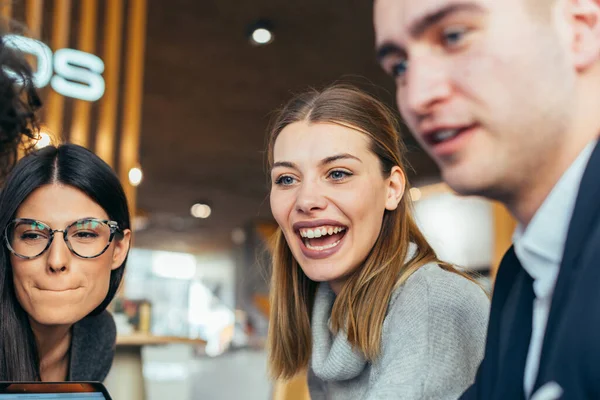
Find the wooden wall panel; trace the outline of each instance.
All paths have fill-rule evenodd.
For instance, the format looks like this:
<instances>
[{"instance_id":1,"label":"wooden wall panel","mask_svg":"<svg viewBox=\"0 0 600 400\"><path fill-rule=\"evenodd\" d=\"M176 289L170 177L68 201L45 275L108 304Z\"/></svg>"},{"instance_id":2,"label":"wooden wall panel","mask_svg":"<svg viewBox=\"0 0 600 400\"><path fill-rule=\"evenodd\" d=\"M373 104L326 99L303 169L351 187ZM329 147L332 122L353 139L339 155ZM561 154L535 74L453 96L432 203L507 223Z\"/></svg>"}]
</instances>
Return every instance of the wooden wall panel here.
<instances>
[{"instance_id":1,"label":"wooden wall panel","mask_svg":"<svg viewBox=\"0 0 600 400\"><path fill-rule=\"evenodd\" d=\"M79 20L79 31L77 49L86 52L94 54L96 46L96 30L97 0L80 0L81 6ZM76 100L74 104L73 117L70 131L70 141L85 147L89 147L90 123L90 117L92 105L90 101Z\"/></svg>"},{"instance_id":2,"label":"wooden wall panel","mask_svg":"<svg viewBox=\"0 0 600 400\"><path fill-rule=\"evenodd\" d=\"M26 35L47 44L53 53L62 48L71 48L96 55L103 60L104 68L102 75L105 85L104 95L95 102L66 98L52 89L50 84L41 90L43 106L42 129L52 135L56 142L72 142L88 147L116 169L125 189L131 208L131 213L135 216L136 190L128 181L129 168L139 165L139 150L143 86L147 8L147 0L36 0L24 0L24 21L17 21L26 24ZM6 18L14 17L14 9L8 1L0 10L0 15Z\"/></svg>"}]
</instances>

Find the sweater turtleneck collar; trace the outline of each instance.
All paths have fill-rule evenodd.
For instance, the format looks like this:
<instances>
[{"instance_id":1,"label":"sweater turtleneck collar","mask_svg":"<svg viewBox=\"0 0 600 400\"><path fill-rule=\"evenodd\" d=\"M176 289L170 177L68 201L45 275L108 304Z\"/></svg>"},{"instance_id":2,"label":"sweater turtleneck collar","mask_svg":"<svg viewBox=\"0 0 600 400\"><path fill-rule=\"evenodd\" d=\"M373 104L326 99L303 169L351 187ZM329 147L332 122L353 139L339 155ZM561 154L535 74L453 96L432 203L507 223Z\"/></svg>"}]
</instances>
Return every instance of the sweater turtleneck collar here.
<instances>
[{"instance_id":1,"label":"sweater turtleneck collar","mask_svg":"<svg viewBox=\"0 0 600 400\"><path fill-rule=\"evenodd\" d=\"M327 282L321 282L318 286L313 307L311 326L313 347L312 349L311 366L316 376L324 381L342 381L351 379L360 375L367 365L367 361L364 356L358 349L354 349L348 340L346 331L340 330L336 335L332 334L330 327L330 317L336 296ZM417 245L411 242L407 254L406 263L416 255Z\"/></svg>"}]
</instances>

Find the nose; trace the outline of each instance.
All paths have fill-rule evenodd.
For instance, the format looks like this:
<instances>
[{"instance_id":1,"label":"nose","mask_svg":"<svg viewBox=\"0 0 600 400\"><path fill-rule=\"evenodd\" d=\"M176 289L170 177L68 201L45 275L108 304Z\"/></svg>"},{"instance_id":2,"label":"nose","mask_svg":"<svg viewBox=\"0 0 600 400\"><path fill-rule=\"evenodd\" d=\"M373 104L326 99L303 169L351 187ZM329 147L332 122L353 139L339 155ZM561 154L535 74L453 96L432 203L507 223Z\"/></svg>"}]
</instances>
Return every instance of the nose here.
<instances>
[{"instance_id":1,"label":"nose","mask_svg":"<svg viewBox=\"0 0 600 400\"><path fill-rule=\"evenodd\" d=\"M68 269L69 262L71 258L71 254L66 242L65 241L62 232L55 232L52 242L48 250L47 265L49 272L54 273L59 273L67 271Z\"/></svg>"},{"instance_id":2,"label":"nose","mask_svg":"<svg viewBox=\"0 0 600 400\"><path fill-rule=\"evenodd\" d=\"M421 118L432 112L436 105L443 102L449 98L451 94L451 86L448 75L442 62L437 61L433 55L421 55L411 59L410 63L410 67L407 72L406 80L405 95L398 99L399 104L405 104L408 108L411 114Z\"/></svg>"},{"instance_id":3,"label":"nose","mask_svg":"<svg viewBox=\"0 0 600 400\"><path fill-rule=\"evenodd\" d=\"M316 211L325 209L327 206L327 201L322 192L322 188L316 182L304 181L299 189L296 200L296 211L306 214L312 213Z\"/></svg>"}]
</instances>

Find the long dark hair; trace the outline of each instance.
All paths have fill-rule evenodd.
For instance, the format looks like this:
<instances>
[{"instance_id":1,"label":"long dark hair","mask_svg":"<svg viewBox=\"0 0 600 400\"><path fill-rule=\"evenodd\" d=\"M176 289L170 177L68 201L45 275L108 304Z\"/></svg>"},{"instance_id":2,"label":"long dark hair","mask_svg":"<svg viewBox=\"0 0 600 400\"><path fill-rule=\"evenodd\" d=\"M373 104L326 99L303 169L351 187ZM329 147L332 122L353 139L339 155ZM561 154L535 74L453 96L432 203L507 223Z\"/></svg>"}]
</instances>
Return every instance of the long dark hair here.
<instances>
[{"instance_id":1,"label":"long dark hair","mask_svg":"<svg viewBox=\"0 0 600 400\"><path fill-rule=\"evenodd\" d=\"M39 131L39 124L36 113L42 104L37 91L34 85L32 68L27 62L23 53L7 45L5 41L6 32L0 31L0 181L12 168L18 158L19 147L28 153L33 143L32 139L36 139Z\"/></svg>"},{"instance_id":2,"label":"long dark hair","mask_svg":"<svg viewBox=\"0 0 600 400\"><path fill-rule=\"evenodd\" d=\"M120 230L130 229L130 217L125 193L115 172L95 154L83 147L71 144L66 144L58 147L50 146L34 152L20 160L7 178L6 184L0 195L0 232L4 232L7 226L14 218L19 207L30 194L43 185L57 183L71 186L82 191L104 209L110 219L118 222ZM13 276L9 250L4 244L0 248L0 381L39 381L39 358L28 316L18 302L14 290ZM111 271L109 290L105 300L89 315L96 315L104 311L117 292L126 265L126 259L120 267Z\"/></svg>"}]
</instances>

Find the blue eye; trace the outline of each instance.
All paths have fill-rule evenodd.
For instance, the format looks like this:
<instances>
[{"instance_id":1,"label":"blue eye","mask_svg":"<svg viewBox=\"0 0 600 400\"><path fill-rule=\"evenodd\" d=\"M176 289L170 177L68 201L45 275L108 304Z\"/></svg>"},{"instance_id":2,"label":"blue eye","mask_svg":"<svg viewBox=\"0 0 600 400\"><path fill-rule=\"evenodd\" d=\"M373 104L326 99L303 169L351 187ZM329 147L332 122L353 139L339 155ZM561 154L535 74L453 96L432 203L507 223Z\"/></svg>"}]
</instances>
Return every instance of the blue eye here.
<instances>
[{"instance_id":1,"label":"blue eye","mask_svg":"<svg viewBox=\"0 0 600 400\"><path fill-rule=\"evenodd\" d=\"M283 175L275 180L275 184L278 185L284 186L288 186L292 185L295 181L296 180L292 177L288 175Z\"/></svg>"},{"instance_id":2,"label":"blue eye","mask_svg":"<svg viewBox=\"0 0 600 400\"><path fill-rule=\"evenodd\" d=\"M335 181L339 181L344 179L352 175L352 174L346 171L339 170L335 170L330 172L329 177Z\"/></svg>"},{"instance_id":3,"label":"blue eye","mask_svg":"<svg viewBox=\"0 0 600 400\"><path fill-rule=\"evenodd\" d=\"M391 71L391 75L395 78L404 76L408 67L408 61L404 60L393 65Z\"/></svg>"},{"instance_id":4,"label":"blue eye","mask_svg":"<svg viewBox=\"0 0 600 400\"><path fill-rule=\"evenodd\" d=\"M442 34L442 40L446 46L452 47L460 44L464 37L467 32L467 28L457 27L453 27L445 30Z\"/></svg>"}]
</instances>

